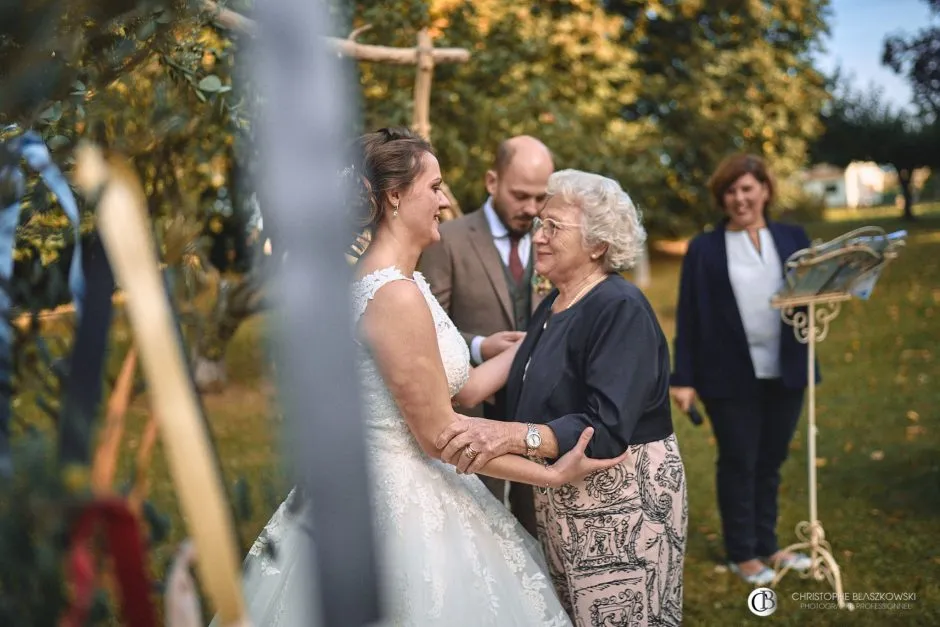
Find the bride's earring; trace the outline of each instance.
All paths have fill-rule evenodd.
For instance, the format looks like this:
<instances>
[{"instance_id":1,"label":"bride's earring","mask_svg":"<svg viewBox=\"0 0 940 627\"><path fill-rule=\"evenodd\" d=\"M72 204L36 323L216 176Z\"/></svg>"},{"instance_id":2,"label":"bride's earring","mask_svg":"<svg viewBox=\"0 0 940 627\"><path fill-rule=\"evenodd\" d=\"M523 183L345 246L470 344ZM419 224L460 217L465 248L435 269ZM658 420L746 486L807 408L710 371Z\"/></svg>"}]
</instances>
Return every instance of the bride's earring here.
<instances>
[{"instance_id":1,"label":"bride's earring","mask_svg":"<svg viewBox=\"0 0 940 627\"><path fill-rule=\"evenodd\" d=\"M398 205L396 204L394 205L393 206L393 217L396 218L398 217Z\"/></svg>"}]
</instances>

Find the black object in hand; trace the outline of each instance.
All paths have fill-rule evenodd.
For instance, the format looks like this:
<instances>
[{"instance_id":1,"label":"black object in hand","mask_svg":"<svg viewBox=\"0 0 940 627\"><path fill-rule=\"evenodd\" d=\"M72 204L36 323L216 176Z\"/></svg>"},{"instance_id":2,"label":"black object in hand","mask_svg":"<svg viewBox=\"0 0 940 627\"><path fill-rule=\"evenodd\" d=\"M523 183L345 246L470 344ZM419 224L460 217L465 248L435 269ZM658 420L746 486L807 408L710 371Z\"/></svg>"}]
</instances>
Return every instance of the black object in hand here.
<instances>
[{"instance_id":1,"label":"black object in hand","mask_svg":"<svg viewBox=\"0 0 940 627\"><path fill-rule=\"evenodd\" d=\"M701 426L704 421L702 416L694 404L691 405L687 413L692 423L696 426Z\"/></svg>"}]
</instances>

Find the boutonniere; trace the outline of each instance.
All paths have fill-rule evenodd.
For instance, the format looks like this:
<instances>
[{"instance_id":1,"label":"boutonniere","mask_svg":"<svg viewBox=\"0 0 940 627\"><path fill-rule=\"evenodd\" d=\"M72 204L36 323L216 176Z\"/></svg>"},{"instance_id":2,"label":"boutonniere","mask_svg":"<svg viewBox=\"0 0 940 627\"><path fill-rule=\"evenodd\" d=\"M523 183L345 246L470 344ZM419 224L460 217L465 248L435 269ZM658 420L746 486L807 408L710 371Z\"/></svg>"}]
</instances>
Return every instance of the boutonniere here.
<instances>
[{"instance_id":1,"label":"boutonniere","mask_svg":"<svg viewBox=\"0 0 940 627\"><path fill-rule=\"evenodd\" d=\"M545 277L533 272L532 281L532 286L536 294L540 296L544 296L551 292L554 287L550 280Z\"/></svg>"}]
</instances>

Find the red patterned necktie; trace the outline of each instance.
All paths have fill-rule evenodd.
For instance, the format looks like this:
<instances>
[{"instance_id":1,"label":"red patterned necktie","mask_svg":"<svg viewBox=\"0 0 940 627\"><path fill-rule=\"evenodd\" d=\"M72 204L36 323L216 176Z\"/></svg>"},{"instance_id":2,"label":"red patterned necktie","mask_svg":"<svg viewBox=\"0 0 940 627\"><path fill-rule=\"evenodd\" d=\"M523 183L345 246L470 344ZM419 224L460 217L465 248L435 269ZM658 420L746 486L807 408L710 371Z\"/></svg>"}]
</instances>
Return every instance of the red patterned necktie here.
<instances>
[{"instance_id":1,"label":"red patterned necktie","mask_svg":"<svg viewBox=\"0 0 940 627\"><path fill-rule=\"evenodd\" d=\"M511 246L509 256L509 263L508 265L510 273L518 285L521 282L524 274L524 270L519 253L518 243L521 237L510 233L510 238Z\"/></svg>"}]
</instances>

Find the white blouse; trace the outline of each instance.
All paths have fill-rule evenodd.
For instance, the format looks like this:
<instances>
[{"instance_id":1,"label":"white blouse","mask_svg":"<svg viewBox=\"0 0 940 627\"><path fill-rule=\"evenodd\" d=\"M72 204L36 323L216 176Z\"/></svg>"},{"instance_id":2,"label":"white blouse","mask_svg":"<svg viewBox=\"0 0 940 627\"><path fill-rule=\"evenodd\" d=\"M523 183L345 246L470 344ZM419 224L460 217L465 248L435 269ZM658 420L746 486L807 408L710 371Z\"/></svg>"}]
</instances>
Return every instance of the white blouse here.
<instances>
[{"instance_id":1,"label":"white blouse","mask_svg":"<svg viewBox=\"0 0 940 627\"><path fill-rule=\"evenodd\" d=\"M747 231L725 231L729 277L748 343L755 374L758 379L772 379L780 376L780 336L782 325L779 311L770 305L771 298L784 286L782 267L772 236L767 228L761 228L758 232L760 244L760 251L755 247Z\"/></svg>"}]
</instances>

